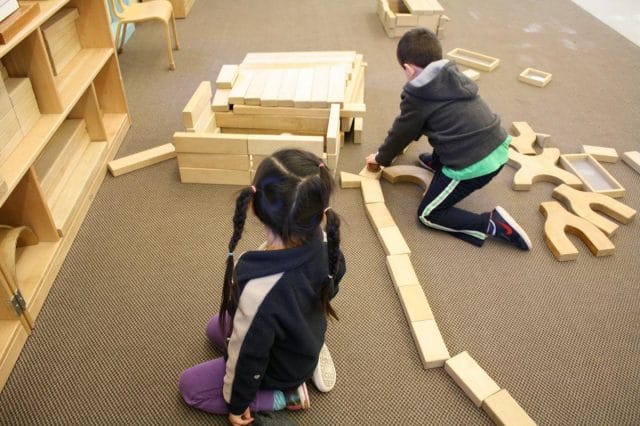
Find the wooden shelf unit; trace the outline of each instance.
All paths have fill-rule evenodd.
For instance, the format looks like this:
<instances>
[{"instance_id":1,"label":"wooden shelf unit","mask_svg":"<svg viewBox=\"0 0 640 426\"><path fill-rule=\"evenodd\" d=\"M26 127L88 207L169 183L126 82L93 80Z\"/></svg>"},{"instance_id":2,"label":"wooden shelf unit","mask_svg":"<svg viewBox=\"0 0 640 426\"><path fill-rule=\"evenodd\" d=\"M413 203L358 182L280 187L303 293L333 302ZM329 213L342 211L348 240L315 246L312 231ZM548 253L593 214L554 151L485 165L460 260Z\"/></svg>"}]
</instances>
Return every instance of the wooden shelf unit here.
<instances>
[{"instance_id":1,"label":"wooden shelf unit","mask_svg":"<svg viewBox=\"0 0 640 426\"><path fill-rule=\"evenodd\" d=\"M107 163L114 158L130 126L131 121L118 61L110 31L110 18L105 2L92 0L51 0L40 3L40 12L5 45L0 46L0 58L10 77L29 77L41 116L25 134L21 141L0 165L0 182L6 182L7 191L0 194L0 225L29 226L38 238L38 244L15 248L15 272L0 271L0 349L0 392L6 382L33 327L53 282L107 171ZM50 21L62 8L76 8L78 13L75 24L81 47L56 76L41 27ZM73 143L60 138L71 138L64 131L70 122L80 123L76 136L82 139ZM6 307L19 300L18 293L24 301L15 312ZM8 284L13 273L18 292Z\"/></svg>"}]
</instances>

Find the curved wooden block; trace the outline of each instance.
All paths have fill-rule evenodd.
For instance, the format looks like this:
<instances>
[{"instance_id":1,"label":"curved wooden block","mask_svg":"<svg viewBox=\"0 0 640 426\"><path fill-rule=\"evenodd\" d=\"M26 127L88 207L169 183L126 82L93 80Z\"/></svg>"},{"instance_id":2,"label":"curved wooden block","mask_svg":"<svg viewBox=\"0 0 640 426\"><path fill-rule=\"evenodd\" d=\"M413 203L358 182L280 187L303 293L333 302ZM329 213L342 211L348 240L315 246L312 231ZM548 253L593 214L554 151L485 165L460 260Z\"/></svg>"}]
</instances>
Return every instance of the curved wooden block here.
<instances>
[{"instance_id":1,"label":"curved wooden block","mask_svg":"<svg viewBox=\"0 0 640 426\"><path fill-rule=\"evenodd\" d=\"M517 169L512 188L515 190L529 190L533 183L544 181L550 182L559 185L563 183L578 189L583 187L582 181L575 175L557 166L556 164L560 156L560 151L556 148L545 148L540 155L525 155L520 153L513 149L509 149L509 156L508 165Z\"/></svg>"},{"instance_id":2,"label":"curved wooden block","mask_svg":"<svg viewBox=\"0 0 640 426\"><path fill-rule=\"evenodd\" d=\"M382 177L393 184L400 182L409 182L418 185L426 190L432 178L432 174L425 169L416 166L406 165L400 165L383 168Z\"/></svg>"},{"instance_id":3,"label":"curved wooden block","mask_svg":"<svg viewBox=\"0 0 640 426\"><path fill-rule=\"evenodd\" d=\"M520 153L530 155L528 154L535 155L536 152L533 146L537 138L536 134L527 122L512 122L511 132L513 133L512 139L510 145Z\"/></svg>"},{"instance_id":4,"label":"curved wooden block","mask_svg":"<svg viewBox=\"0 0 640 426\"><path fill-rule=\"evenodd\" d=\"M579 251L564 233L570 233L580 238L595 256L605 256L613 254L615 247L606 235L590 222L582 218L571 213L562 207L562 205L556 201L540 203L540 211L546 218L544 229L544 237L545 241L557 260L561 261L576 260Z\"/></svg>"},{"instance_id":5,"label":"curved wooden block","mask_svg":"<svg viewBox=\"0 0 640 426\"><path fill-rule=\"evenodd\" d=\"M38 243L38 238L29 227L25 226L16 227L12 227L4 225L0 225L0 271L9 285L10 288L14 291L18 290L16 274L16 248L28 245L34 245Z\"/></svg>"},{"instance_id":6,"label":"curved wooden block","mask_svg":"<svg viewBox=\"0 0 640 426\"><path fill-rule=\"evenodd\" d=\"M573 213L591 222L609 236L613 235L619 226L611 221L595 213L597 211L606 214L624 224L630 223L635 218L636 210L606 195L592 192L585 192L572 188L567 185L563 184L554 189L552 196L568 205Z\"/></svg>"}]
</instances>

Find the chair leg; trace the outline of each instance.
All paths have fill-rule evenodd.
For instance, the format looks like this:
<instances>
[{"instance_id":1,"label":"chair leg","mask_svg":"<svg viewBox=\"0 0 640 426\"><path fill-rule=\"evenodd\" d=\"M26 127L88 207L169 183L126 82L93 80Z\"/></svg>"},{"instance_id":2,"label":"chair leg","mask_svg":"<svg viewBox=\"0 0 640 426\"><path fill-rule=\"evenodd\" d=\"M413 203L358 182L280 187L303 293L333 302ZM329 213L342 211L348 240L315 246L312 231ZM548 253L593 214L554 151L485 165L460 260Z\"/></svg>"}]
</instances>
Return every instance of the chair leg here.
<instances>
[{"instance_id":1,"label":"chair leg","mask_svg":"<svg viewBox=\"0 0 640 426\"><path fill-rule=\"evenodd\" d=\"M119 49L120 49L119 46L121 35L121 27L122 23L120 22L118 22L115 33L116 33L115 47L119 54L120 53L121 53Z\"/></svg>"},{"instance_id":2,"label":"chair leg","mask_svg":"<svg viewBox=\"0 0 640 426\"><path fill-rule=\"evenodd\" d=\"M122 26L122 34L120 40L120 45L118 48L118 52L121 53L123 52L126 38L126 32L127 24L125 21Z\"/></svg>"},{"instance_id":3,"label":"chair leg","mask_svg":"<svg viewBox=\"0 0 640 426\"><path fill-rule=\"evenodd\" d=\"M164 21L164 26L166 37L167 48L169 59L169 67L171 70L175 70L176 66L173 57L171 44L171 40L169 26L168 22Z\"/></svg>"},{"instance_id":4,"label":"chair leg","mask_svg":"<svg viewBox=\"0 0 640 426\"><path fill-rule=\"evenodd\" d=\"M180 47L177 30L176 25L175 15L172 11L171 17L172 21L172 25L174 37L175 45L175 49L179 51Z\"/></svg>"}]
</instances>

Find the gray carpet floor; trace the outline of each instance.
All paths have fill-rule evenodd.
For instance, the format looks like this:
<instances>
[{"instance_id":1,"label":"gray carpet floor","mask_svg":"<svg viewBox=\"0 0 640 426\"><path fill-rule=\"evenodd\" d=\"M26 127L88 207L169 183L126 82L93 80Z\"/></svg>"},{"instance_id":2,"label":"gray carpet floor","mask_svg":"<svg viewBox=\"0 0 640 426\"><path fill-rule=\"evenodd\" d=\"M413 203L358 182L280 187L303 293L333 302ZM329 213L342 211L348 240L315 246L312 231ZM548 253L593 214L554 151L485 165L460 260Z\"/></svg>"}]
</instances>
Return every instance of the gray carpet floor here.
<instances>
[{"instance_id":1,"label":"gray carpet floor","mask_svg":"<svg viewBox=\"0 0 640 426\"><path fill-rule=\"evenodd\" d=\"M205 341L204 326L218 305L236 187L180 184L176 162L172 160L116 178L107 176L68 255L30 337L0 397L0 423L16 425L161 424L225 424L226 419L193 410L183 403L175 385L181 370L220 354ZM502 204L528 232L535 247L529 254L491 240L478 249L446 234L420 227L414 215L421 195L416 185L382 183L385 200L413 252L411 258L451 354L467 350L501 387L506 388L539 425L631 425L640 424L640 220L621 226L612 240L617 249L611 257L594 257L577 238L570 237L581 251L576 261L558 263L545 245L539 203L550 200L554 184L538 183L529 191L512 191L514 169L507 166L490 185L461 204L478 213ZM579 153L583 144L615 147L620 152L640 149L640 83L640 49L570 1L440 0L450 18L443 43L445 52L459 46L502 59L499 67L479 79L480 92L509 128L512 121L527 121L535 131L552 135L550 144L565 153ZM177 23L183 49L175 53L177 71L168 71L161 29L153 24L140 25L120 58L133 124L117 156L123 156L171 141L172 132L182 129L181 110L201 80L214 80L222 64L239 64L247 52L307 50L357 50L369 65L366 80L367 114L362 145L344 145L338 169L358 173L367 154L376 150L397 111L403 75L395 59L396 40L387 38L375 13L375 1L197 0L188 18ZM349 268L334 306L342 319L331 323L327 338L336 366L339 382L328 395L311 390L311 410L275 417L305 425L491 425L490 419L470 401L442 369L424 370L385 265L384 253L364 213L359 190L339 190L331 204L344 217L343 246ZM621 162L604 166L628 190L621 202L640 210L640 175ZM553 73L553 81L543 90L516 81L518 73L530 66ZM239 249L253 248L262 241L261 226L253 219ZM397 162L411 165L427 145L419 140Z\"/></svg>"}]
</instances>

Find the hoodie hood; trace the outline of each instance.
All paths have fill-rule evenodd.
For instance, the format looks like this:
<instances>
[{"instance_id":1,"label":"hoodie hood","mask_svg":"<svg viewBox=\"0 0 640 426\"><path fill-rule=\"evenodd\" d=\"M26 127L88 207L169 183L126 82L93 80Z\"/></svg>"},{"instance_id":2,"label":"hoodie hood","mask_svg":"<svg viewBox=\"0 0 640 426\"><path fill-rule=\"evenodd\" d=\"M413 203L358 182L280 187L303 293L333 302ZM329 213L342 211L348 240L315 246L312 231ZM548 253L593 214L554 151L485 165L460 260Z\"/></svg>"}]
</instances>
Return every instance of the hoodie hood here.
<instances>
[{"instance_id":1,"label":"hoodie hood","mask_svg":"<svg viewBox=\"0 0 640 426\"><path fill-rule=\"evenodd\" d=\"M446 101L471 99L478 95L478 86L470 79L460 72L457 68L455 63L447 59L443 59L430 64L416 77L405 85L404 90L408 93L419 98L431 101Z\"/></svg>"}]
</instances>

